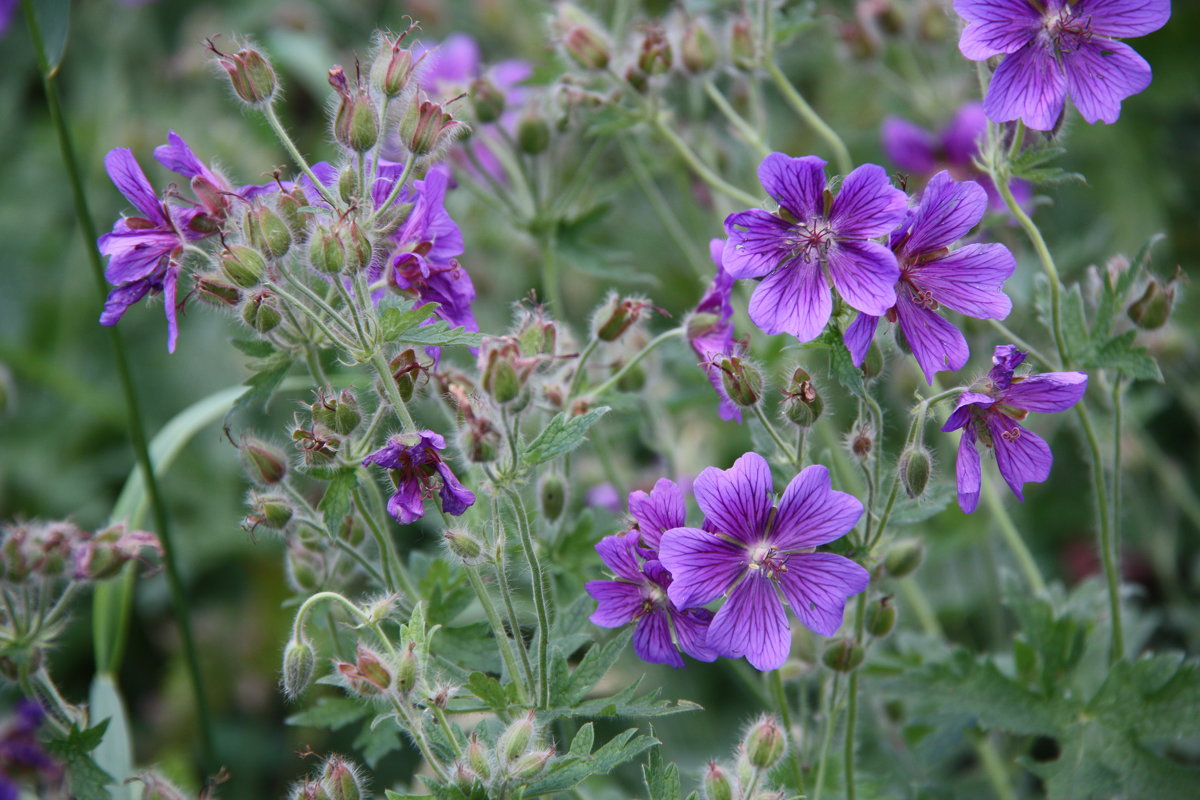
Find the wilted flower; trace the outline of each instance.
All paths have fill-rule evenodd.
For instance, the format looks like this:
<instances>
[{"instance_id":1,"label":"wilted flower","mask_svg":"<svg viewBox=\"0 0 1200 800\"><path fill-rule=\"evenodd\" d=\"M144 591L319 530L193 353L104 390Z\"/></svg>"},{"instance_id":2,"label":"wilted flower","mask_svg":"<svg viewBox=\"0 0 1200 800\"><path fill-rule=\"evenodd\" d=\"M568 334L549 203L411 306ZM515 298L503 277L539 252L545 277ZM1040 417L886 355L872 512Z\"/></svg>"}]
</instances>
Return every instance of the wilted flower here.
<instances>
[{"instance_id":1,"label":"wilted flower","mask_svg":"<svg viewBox=\"0 0 1200 800\"><path fill-rule=\"evenodd\" d=\"M440 435L428 429L415 434L400 434L390 437L386 445L365 457L362 463L365 467L373 463L390 470L396 490L387 505L387 512L404 525L421 518L424 513L423 499L433 494L435 473L441 480L440 494L443 512L457 517L476 501L474 494L460 483L448 464L444 462L439 452L445 449L445 439Z\"/></svg>"}]
</instances>

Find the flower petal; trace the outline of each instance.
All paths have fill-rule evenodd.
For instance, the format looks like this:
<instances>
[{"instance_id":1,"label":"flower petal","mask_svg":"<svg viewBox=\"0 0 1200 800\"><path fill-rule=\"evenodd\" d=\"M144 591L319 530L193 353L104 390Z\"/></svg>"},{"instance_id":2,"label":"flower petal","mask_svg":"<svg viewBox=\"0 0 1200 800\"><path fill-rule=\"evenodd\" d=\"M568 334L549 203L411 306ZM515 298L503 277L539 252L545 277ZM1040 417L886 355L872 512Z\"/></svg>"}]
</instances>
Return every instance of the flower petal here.
<instances>
[{"instance_id":1,"label":"flower petal","mask_svg":"<svg viewBox=\"0 0 1200 800\"><path fill-rule=\"evenodd\" d=\"M987 207L987 192L975 181L955 181L947 171L943 170L935 175L925 187L918 209L909 229L909 236L902 248L902 254L913 257L945 248L964 236L982 219Z\"/></svg>"},{"instance_id":2,"label":"flower petal","mask_svg":"<svg viewBox=\"0 0 1200 800\"><path fill-rule=\"evenodd\" d=\"M657 608L638 619L633 638L634 652L644 661L650 663L665 664L675 668L682 668L685 664L672 640L667 613L664 608Z\"/></svg>"},{"instance_id":3,"label":"flower petal","mask_svg":"<svg viewBox=\"0 0 1200 800\"><path fill-rule=\"evenodd\" d=\"M819 265L793 258L762 281L755 289L748 307L748 314L755 325L768 334L789 333L802 342L812 341L823 331L832 313L832 295Z\"/></svg>"},{"instance_id":4,"label":"flower petal","mask_svg":"<svg viewBox=\"0 0 1200 800\"><path fill-rule=\"evenodd\" d=\"M962 33L959 44L960 52L969 60L980 61L998 54L1009 54L1018 50L1037 34L1041 24L1041 15L1033 3L1022 0L954 0L954 10L969 23Z\"/></svg>"},{"instance_id":5,"label":"flower petal","mask_svg":"<svg viewBox=\"0 0 1200 800\"><path fill-rule=\"evenodd\" d=\"M672 606L668 606L667 610L671 620L679 647L688 655L701 661L713 662L719 656L707 643L708 629L714 614L706 609L694 609L679 611Z\"/></svg>"},{"instance_id":6,"label":"flower petal","mask_svg":"<svg viewBox=\"0 0 1200 800\"><path fill-rule=\"evenodd\" d=\"M150 220L164 226L168 224L157 195L129 148L115 148L107 153L104 160L106 171L122 194Z\"/></svg>"},{"instance_id":7,"label":"flower petal","mask_svg":"<svg viewBox=\"0 0 1200 800\"><path fill-rule=\"evenodd\" d=\"M99 321L101 325L112 326L116 324L130 307L142 299L150 291L151 283L147 280L140 280L111 289L105 301Z\"/></svg>"},{"instance_id":8,"label":"flower petal","mask_svg":"<svg viewBox=\"0 0 1200 800\"><path fill-rule=\"evenodd\" d=\"M167 348L169 353L174 353L178 332L176 299L177 295L177 283L179 271L178 265L171 263L166 269L163 279L163 289L164 311L167 322L168 332Z\"/></svg>"},{"instance_id":9,"label":"flower petal","mask_svg":"<svg viewBox=\"0 0 1200 800\"><path fill-rule=\"evenodd\" d=\"M891 185L889 175L881 166L873 164L862 164L846 176L830 210L829 222L837 237L870 238L888 234L904 217L907 207L907 195Z\"/></svg>"},{"instance_id":10,"label":"flower petal","mask_svg":"<svg viewBox=\"0 0 1200 800\"><path fill-rule=\"evenodd\" d=\"M1101 121L1111 124L1118 119L1122 100L1147 88L1152 78L1150 65L1128 45L1108 39L1094 37L1080 40L1073 51L1062 53L1062 62L1066 77L1067 91L1082 117L1089 123Z\"/></svg>"},{"instance_id":11,"label":"flower petal","mask_svg":"<svg viewBox=\"0 0 1200 800\"><path fill-rule=\"evenodd\" d=\"M967 169L972 172L976 171L972 163L973 159L979 152L981 136L986 132L987 119L981 102L974 101L966 103L960 107L941 135L942 145L945 151L947 160L950 164Z\"/></svg>"},{"instance_id":12,"label":"flower petal","mask_svg":"<svg viewBox=\"0 0 1200 800\"><path fill-rule=\"evenodd\" d=\"M845 604L848 597L864 591L869 583L869 572L850 559L831 553L798 553L789 558L786 572L780 573L779 585L793 612L806 627L823 636L832 636L842 624Z\"/></svg>"},{"instance_id":13,"label":"flower petal","mask_svg":"<svg viewBox=\"0 0 1200 800\"><path fill-rule=\"evenodd\" d=\"M964 392L959 397L955 408L941 428L942 432L950 432L964 426L970 418L971 411L970 406L978 406L982 409L988 408L996 402L994 398L985 394L970 392Z\"/></svg>"},{"instance_id":14,"label":"flower petal","mask_svg":"<svg viewBox=\"0 0 1200 800\"><path fill-rule=\"evenodd\" d=\"M773 505L774 492L772 475L767 460L757 453L749 452L738 458L728 470L709 467L703 470L693 483L693 493L705 516L706 528L729 535L748 545L763 541Z\"/></svg>"},{"instance_id":15,"label":"flower petal","mask_svg":"<svg viewBox=\"0 0 1200 800\"><path fill-rule=\"evenodd\" d=\"M977 448L975 432L972 426L966 426L960 438L956 462L956 477L958 501L961 509L964 513L970 514L977 508L981 486L981 459Z\"/></svg>"},{"instance_id":16,"label":"flower petal","mask_svg":"<svg viewBox=\"0 0 1200 800\"><path fill-rule=\"evenodd\" d=\"M843 337L844 343L851 355L853 364L860 368L872 342L880 318L869 314L859 313L844 333Z\"/></svg>"},{"instance_id":17,"label":"flower petal","mask_svg":"<svg viewBox=\"0 0 1200 800\"><path fill-rule=\"evenodd\" d=\"M1048 478L1054 458L1047 443L1038 436L1001 413L992 413L987 416L986 423L993 439L995 455L1000 473L1016 496L1023 501L1022 487L1025 482L1041 482Z\"/></svg>"},{"instance_id":18,"label":"flower petal","mask_svg":"<svg viewBox=\"0 0 1200 800\"><path fill-rule=\"evenodd\" d=\"M956 327L932 310L916 305L905 292L895 305L900 327L913 355L925 376L928 383L932 385L935 373L942 371L956 371L962 368L969 358L969 349L964 336Z\"/></svg>"},{"instance_id":19,"label":"flower petal","mask_svg":"<svg viewBox=\"0 0 1200 800\"><path fill-rule=\"evenodd\" d=\"M623 626L633 620L636 614L641 611L644 599L641 585L615 580L596 580L586 582L584 587L586 592L598 603L596 611L588 618L592 623L602 627L614 628Z\"/></svg>"},{"instance_id":20,"label":"flower petal","mask_svg":"<svg viewBox=\"0 0 1200 800\"><path fill-rule=\"evenodd\" d=\"M922 175L932 173L936 166L935 147L936 140L932 133L905 119L895 116L889 116L884 119L881 130L882 147L889 160L903 170Z\"/></svg>"},{"instance_id":21,"label":"flower petal","mask_svg":"<svg viewBox=\"0 0 1200 800\"><path fill-rule=\"evenodd\" d=\"M1066 81L1048 42L1037 38L1024 48L1005 58L994 73L985 98L985 112L992 121L1001 122L1021 119L1029 128L1042 131L1053 129L1061 115L1066 95Z\"/></svg>"},{"instance_id":22,"label":"flower petal","mask_svg":"<svg viewBox=\"0 0 1200 800\"><path fill-rule=\"evenodd\" d=\"M790 481L780 501L768 539L778 549L785 552L814 547L836 540L853 528L863 513L863 505L858 499L847 493L832 490L828 468L821 465L809 465Z\"/></svg>"},{"instance_id":23,"label":"flower petal","mask_svg":"<svg viewBox=\"0 0 1200 800\"><path fill-rule=\"evenodd\" d=\"M454 516L461 516L467 508L474 504L476 499L474 493L461 484L448 464L440 461L435 464L435 469L442 478L442 486L440 490L443 511L447 514Z\"/></svg>"},{"instance_id":24,"label":"flower petal","mask_svg":"<svg viewBox=\"0 0 1200 800\"><path fill-rule=\"evenodd\" d=\"M1088 30L1094 35L1124 38L1140 37L1153 32L1165 25L1170 16L1170 0L1078 0L1073 9L1074 17L1091 17L1087 21Z\"/></svg>"},{"instance_id":25,"label":"flower petal","mask_svg":"<svg viewBox=\"0 0 1200 800\"><path fill-rule=\"evenodd\" d=\"M607 536L596 543L595 548L605 566L620 578L639 584L644 581L644 575L636 554L639 536L637 531L629 531L625 533Z\"/></svg>"},{"instance_id":26,"label":"flower petal","mask_svg":"<svg viewBox=\"0 0 1200 800\"><path fill-rule=\"evenodd\" d=\"M423 488L418 480L413 479L401 482L396 488L395 492L389 499L387 506L387 512L401 524L409 524L421 518L424 514L423 497Z\"/></svg>"},{"instance_id":27,"label":"flower petal","mask_svg":"<svg viewBox=\"0 0 1200 800\"><path fill-rule=\"evenodd\" d=\"M773 581L757 574L751 574L736 587L730 597L717 613L709 627L708 645L721 655L734 658L744 656L751 665L762 671L776 669L784 663L790 651L791 639L789 625Z\"/></svg>"},{"instance_id":28,"label":"flower petal","mask_svg":"<svg viewBox=\"0 0 1200 800\"><path fill-rule=\"evenodd\" d=\"M157 228L129 230L124 221L120 221L114 228L114 232L100 236L97 241L99 251L110 259L105 268L105 278L110 283L118 285L151 277L161 267L163 260L183 244L174 232Z\"/></svg>"},{"instance_id":29,"label":"flower petal","mask_svg":"<svg viewBox=\"0 0 1200 800\"><path fill-rule=\"evenodd\" d=\"M1003 319L1008 316L1012 306L1011 299L1003 292L1002 285L1015 272L1016 262L1011 252L1001 243L967 245L944 256L912 267L908 273L912 282L921 289L931 292L937 302L953 310L971 317Z\"/></svg>"},{"instance_id":30,"label":"flower petal","mask_svg":"<svg viewBox=\"0 0 1200 800\"><path fill-rule=\"evenodd\" d=\"M198 159L185 141L172 130L168 131L168 144L156 147L154 151L154 158L167 168L187 178L202 176L219 185L224 182L213 180L212 174L204 164Z\"/></svg>"},{"instance_id":31,"label":"flower petal","mask_svg":"<svg viewBox=\"0 0 1200 800\"><path fill-rule=\"evenodd\" d=\"M660 543L659 560L671 572L673 580L668 590L668 598L678 608L684 609L706 604L723 593L745 571L748 561L746 548L729 542L703 530L691 528L678 528L665 532Z\"/></svg>"},{"instance_id":32,"label":"flower petal","mask_svg":"<svg viewBox=\"0 0 1200 800\"><path fill-rule=\"evenodd\" d=\"M686 513L683 494L677 484L665 478L658 480L650 493L639 491L631 492L628 498L629 511L637 521L642 540L647 547L657 550L663 531L686 525Z\"/></svg>"},{"instance_id":33,"label":"flower petal","mask_svg":"<svg viewBox=\"0 0 1200 800\"><path fill-rule=\"evenodd\" d=\"M824 169L827 162L815 156L795 158L776 152L765 157L758 169L758 177L766 192L797 220L805 220L822 215L823 210L823 194L826 184Z\"/></svg>"},{"instance_id":34,"label":"flower petal","mask_svg":"<svg viewBox=\"0 0 1200 800\"><path fill-rule=\"evenodd\" d=\"M852 308L874 316L881 316L896 303L896 284L901 274L894 254L890 249L874 241L838 241L830 249L826 258L831 280L841 296Z\"/></svg>"},{"instance_id":35,"label":"flower petal","mask_svg":"<svg viewBox=\"0 0 1200 800\"><path fill-rule=\"evenodd\" d=\"M751 209L746 211L732 214L726 217L724 224L728 238L724 245L722 256L723 269L736 279L765 276L793 254L787 243L787 238L794 228L794 224L760 209Z\"/></svg>"},{"instance_id":36,"label":"flower petal","mask_svg":"<svg viewBox=\"0 0 1200 800\"><path fill-rule=\"evenodd\" d=\"M1008 389L1001 395L998 402L1031 412L1046 413L1058 412L1071 408L1081 399L1086 390L1088 382L1088 374L1081 372L1055 372L1037 374L1014 380Z\"/></svg>"}]
</instances>

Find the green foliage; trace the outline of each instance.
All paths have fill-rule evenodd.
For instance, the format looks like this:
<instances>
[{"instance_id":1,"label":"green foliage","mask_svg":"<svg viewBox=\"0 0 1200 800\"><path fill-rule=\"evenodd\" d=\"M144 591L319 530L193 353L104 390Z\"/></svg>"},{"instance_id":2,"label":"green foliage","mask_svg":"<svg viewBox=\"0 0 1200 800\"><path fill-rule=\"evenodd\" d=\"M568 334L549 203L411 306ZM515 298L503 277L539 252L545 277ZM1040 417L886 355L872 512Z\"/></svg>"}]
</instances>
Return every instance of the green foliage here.
<instances>
[{"instance_id":1,"label":"green foliage","mask_svg":"<svg viewBox=\"0 0 1200 800\"><path fill-rule=\"evenodd\" d=\"M662 758L661 747L657 746L650 749L646 760L642 766L643 779L648 795L648 800L681 800L681 787L677 764L671 763L665 763Z\"/></svg>"},{"instance_id":2,"label":"green foliage","mask_svg":"<svg viewBox=\"0 0 1200 800\"><path fill-rule=\"evenodd\" d=\"M385 309L380 316L380 330L379 337L381 341L407 344L433 346L450 346L459 345L471 347L478 347L482 340L482 334L459 327L452 327L442 319L430 324L424 324L435 314L438 303L427 303L417 308L402 310L394 307Z\"/></svg>"},{"instance_id":3,"label":"green foliage","mask_svg":"<svg viewBox=\"0 0 1200 800\"><path fill-rule=\"evenodd\" d=\"M326 527L332 537L339 536L339 528L345 516L350 512L353 494L358 485L359 471L357 467L347 467L334 472L328 483L324 494L318 505L318 510L322 513Z\"/></svg>"},{"instance_id":4,"label":"green foliage","mask_svg":"<svg viewBox=\"0 0 1200 800\"><path fill-rule=\"evenodd\" d=\"M582 752L584 744L591 744L592 733L582 734L585 738L572 745L568 753L552 762L545 776L528 787L524 793L524 797L534 797L567 790L591 776L606 774L617 766L633 759L659 742L655 738L641 733L634 727L615 736L600 748L590 753ZM583 728L590 728L591 723L587 723Z\"/></svg>"},{"instance_id":5,"label":"green foliage","mask_svg":"<svg viewBox=\"0 0 1200 800\"><path fill-rule=\"evenodd\" d=\"M111 776L95 764L91 754L101 743L110 720L105 719L97 725L82 731L74 724L65 735L49 740L46 744L46 750L60 760L65 767L72 797L81 800L109 800L110 794L108 788L113 782Z\"/></svg>"},{"instance_id":6,"label":"green foliage","mask_svg":"<svg viewBox=\"0 0 1200 800\"><path fill-rule=\"evenodd\" d=\"M535 439L526 446L522 455L522 463L527 467L532 467L574 450L586 440L586 431L611 409L602 406L590 410L580 416L570 416L565 412L561 412L554 416L549 423Z\"/></svg>"}]
</instances>

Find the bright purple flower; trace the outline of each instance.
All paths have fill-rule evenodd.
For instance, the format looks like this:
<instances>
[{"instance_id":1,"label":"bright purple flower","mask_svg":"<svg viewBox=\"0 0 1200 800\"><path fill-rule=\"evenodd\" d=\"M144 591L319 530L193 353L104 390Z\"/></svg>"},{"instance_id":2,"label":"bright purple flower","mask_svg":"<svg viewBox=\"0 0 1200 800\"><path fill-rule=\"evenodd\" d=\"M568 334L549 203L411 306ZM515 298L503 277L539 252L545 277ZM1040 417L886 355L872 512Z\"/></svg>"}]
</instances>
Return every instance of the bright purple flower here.
<instances>
[{"instance_id":1,"label":"bright purple flower","mask_svg":"<svg viewBox=\"0 0 1200 800\"><path fill-rule=\"evenodd\" d=\"M391 436L383 447L364 458L362 464L366 466L373 463L388 469L396 490L387 505L387 512L402 524L410 524L424 515L424 499L433 495L433 482L435 474L441 478L440 496L444 513L459 516L476 501L474 494L460 483L448 464L444 462L438 451L445 450L445 439L429 429L413 434L400 434Z\"/></svg>"},{"instance_id":2,"label":"bright purple flower","mask_svg":"<svg viewBox=\"0 0 1200 800\"><path fill-rule=\"evenodd\" d=\"M886 117L881 130L882 146L889 159L912 176L927 179L941 169L947 169L956 180L972 180L982 185L987 192L990 206L993 210L1004 210L1006 205L989 176L979 170L973 160L979 155L980 139L986 132L987 119L981 102L969 102L960 107L946 127L937 135L905 119L895 116ZM1019 205L1027 209L1032 199L1032 185L1023 180L1012 180L1010 187Z\"/></svg>"},{"instance_id":3,"label":"bright purple flower","mask_svg":"<svg viewBox=\"0 0 1200 800\"><path fill-rule=\"evenodd\" d=\"M701 661L712 662L718 655L706 644L707 630L714 614L706 609L681 610L667 598L672 577L658 560L648 557L640 539L644 539L644 531L631 530L621 534L605 537L595 547L607 567L613 571L615 579L588 581L584 588L599 604L589 620L602 627L620 627L636 621L633 643L635 653L646 662L664 664L677 668L685 666L679 650Z\"/></svg>"},{"instance_id":4,"label":"bright purple flower","mask_svg":"<svg viewBox=\"0 0 1200 800\"><path fill-rule=\"evenodd\" d=\"M663 534L666 530L686 525L686 512L683 491L676 483L664 478L658 480L649 493L639 490L631 492L628 497L629 512L634 521L633 529L640 533L642 546L650 554L656 554Z\"/></svg>"},{"instance_id":5,"label":"bright purple flower","mask_svg":"<svg viewBox=\"0 0 1200 800\"><path fill-rule=\"evenodd\" d=\"M831 553L812 552L815 547L838 539L854 526L863 512L862 504L851 495L831 489L828 469L810 465L793 478L775 507L772 476L766 459L755 453L746 453L728 471L707 467L694 482L695 497L705 514L704 529L681 527L663 533L658 556L674 578L667 596L679 609L706 604L725 592L729 596L710 624L707 644L720 655L746 658L756 668L764 671L781 667L790 652L790 634L783 599L803 624L820 635L831 636L840 627L847 598L864 590L870 577L865 569L847 558Z\"/></svg>"},{"instance_id":6,"label":"bright purple flower","mask_svg":"<svg viewBox=\"0 0 1200 800\"><path fill-rule=\"evenodd\" d=\"M936 312L941 305L975 318L1005 318L1011 310L1011 302L1001 287L1015 269L1015 259L1003 244L970 244L952 251L948 248L980 222L986 208L986 194L980 185L971 181L955 182L945 170L936 174L925 189L919 207L911 211L902 226L892 234L890 243L902 273L896 287L896 304L885 313L889 322L899 322L903 336L930 384L936 372L962 369L970 354L963 334ZM880 317L860 313L843 336L856 365L862 365Z\"/></svg>"},{"instance_id":7,"label":"bright purple flower","mask_svg":"<svg viewBox=\"0 0 1200 800\"><path fill-rule=\"evenodd\" d=\"M1086 390L1088 377L1084 372L1056 372L1014 377L1014 371L1026 357L1011 344L995 347L993 365L982 392L964 392L942 429L945 433L962 428L956 467L959 504L964 513L972 513L977 506L981 483L981 462L977 441L994 452L1000 473L1019 500L1023 501L1022 487L1025 482L1042 482L1048 478L1052 463L1052 453L1045 441L1019 424L1029 412L1048 413L1066 410L1078 402Z\"/></svg>"},{"instance_id":8,"label":"bright purple flower","mask_svg":"<svg viewBox=\"0 0 1200 800\"><path fill-rule=\"evenodd\" d=\"M1086 122L1116 122L1122 100L1145 89L1151 81L1151 67L1133 49L1113 38L1144 36L1164 26L1170 15L1170 0L955 0L954 10L968 22L959 42L960 52L970 60L981 61L997 55L1006 55L994 74L985 99L987 117L997 122L1021 119L1030 129L1051 130L1058 124L1068 94Z\"/></svg>"},{"instance_id":9,"label":"bright purple flower","mask_svg":"<svg viewBox=\"0 0 1200 800\"><path fill-rule=\"evenodd\" d=\"M719 396L719 414L722 419L735 421L740 424L742 420L740 409L729 397L724 387L721 370L718 365L720 357L741 354L745 349L743 343L734 339L734 327L731 320L733 312L731 294L734 278L722 267L723 239L713 239L710 243L710 255L717 267L715 276L686 325L689 342L700 361L700 365Z\"/></svg>"},{"instance_id":10,"label":"bright purple flower","mask_svg":"<svg viewBox=\"0 0 1200 800\"><path fill-rule=\"evenodd\" d=\"M836 198L828 197L824 172L825 161L813 156L794 158L775 152L764 159L759 168L759 178L767 193L781 205L778 215L756 208L730 215L724 222L728 238L723 251L724 269L735 279L763 277L749 304L750 319L768 334L790 333L803 342L817 338L832 314L832 298L825 271L845 302L863 313L881 315L896 302L894 285L900 274L892 251L870 239L889 233L904 216L907 196L890 185L885 170L874 164L861 165L846 177Z\"/></svg>"}]
</instances>

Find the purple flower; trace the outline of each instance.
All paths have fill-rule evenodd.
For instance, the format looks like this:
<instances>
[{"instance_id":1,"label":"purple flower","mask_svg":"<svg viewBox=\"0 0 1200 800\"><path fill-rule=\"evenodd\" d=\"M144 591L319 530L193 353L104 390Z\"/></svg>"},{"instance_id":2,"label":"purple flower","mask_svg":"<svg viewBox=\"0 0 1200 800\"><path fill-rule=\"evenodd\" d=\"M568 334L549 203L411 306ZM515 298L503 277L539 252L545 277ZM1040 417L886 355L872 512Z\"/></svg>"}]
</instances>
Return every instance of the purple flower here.
<instances>
[{"instance_id":1,"label":"purple flower","mask_svg":"<svg viewBox=\"0 0 1200 800\"><path fill-rule=\"evenodd\" d=\"M664 478L658 480L649 493L639 490L631 492L628 497L629 511L634 520L633 529L640 533L642 547L651 555L656 556L663 533L667 530L686 525L686 512L683 492L677 484L670 480Z\"/></svg>"},{"instance_id":2,"label":"purple flower","mask_svg":"<svg viewBox=\"0 0 1200 800\"><path fill-rule=\"evenodd\" d=\"M362 465L376 464L389 470L396 490L387 505L387 512L402 524L410 524L424 515L424 498L432 496L434 474L441 477L440 495L444 512L458 517L475 502L475 495L460 483L448 464L443 461L438 451L445 450L445 439L429 429L413 434L400 434L391 436L383 447L364 458Z\"/></svg>"},{"instance_id":3,"label":"purple flower","mask_svg":"<svg viewBox=\"0 0 1200 800\"><path fill-rule=\"evenodd\" d=\"M882 146L889 159L903 170L923 179L930 177L940 169L947 169L956 180L972 180L983 186L988 195L989 207L995 210L1004 210L1006 205L990 178L976 167L974 160L979 154L980 138L985 134L987 122L982 103L970 102L961 106L944 129L937 135L905 119L895 116L886 117L881 130ZM1032 185L1023 180L1012 180L1010 187L1019 204L1027 209L1032 199Z\"/></svg>"},{"instance_id":4,"label":"purple flower","mask_svg":"<svg viewBox=\"0 0 1200 800\"><path fill-rule=\"evenodd\" d=\"M721 356L740 355L745 347L734 338L734 327L731 320L733 312L731 293L734 280L722 267L723 239L713 239L710 243L710 255L717 268L713 280L686 325L689 342L700 360L700 364L720 398L719 414L722 419L735 421L740 424L742 420L740 409L728 396L718 362Z\"/></svg>"},{"instance_id":5,"label":"purple flower","mask_svg":"<svg viewBox=\"0 0 1200 800\"><path fill-rule=\"evenodd\" d=\"M941 305L975 318L1005 318L1011 310L1011 302L1001 287L1015 269L1015 259L1003 244L970 244L952 251L948 248L980 222L986 207L986 195L982 187L971 181L955 182L945 170L936 174L925 189L919 207L911 212L903 225L891 235L891 244L900 268L895 305L885 313L890 322L899 322L903 335L930 385L936 372L962 369L970 354L963 334L936 312ZM845 332L845 340L856 365L861 365L870 345L879 317L861 313Z\"/></svg>"},{"instance_id":6,"label":"purple flower","mask_svg":"<svg viewBox=\"0 0 1200 800\"><path fill-rule=\"evenodd\" d=\"M1045 441L1019 424L1029 412L1049 413L1066 410L1078 402L1086 390L1088 376L1081 372L1056 372L1014 377L1013 373L1026 356L1011 344L995 347L992 368L982 392L964 392L942 429L945 433L962 428L956 467L959 504L964 513L971 513L977 507L981 484L981 464L977 440L994 452L1000 473L1016 496L1023 501L1022 487L1025 482L1042 482L1048 477L1052 463L1052 453Z\"/></svg>"},{"instance_id":7,"label":"purple flower","mask_svg":"<svg viewBox=\"0 0 1200 800\"><path fill-rule=\"evenodd\" d=\"M706 643L707 628L714 615L705 609L680 610L667 596L672 577L657 559L649 558L641 545L645 531L631 530L621 534L606 537L595 546L606 566L614 572L614 580L587 581L584 588L599 604L589 620L602 627L618 627L636 621L633 643L635 653L644 661L680 668L685 666L679 650L699 660L711 662L718 656Z\"/></svg>"},{"instance_id":8,"label":"purple flower","mask_svg":"<svg viewBox=\"0 0 1200 800\"><path fill-rule=\"evenodd\" d=\"M1050 130L1056 126L1068 94L1086 122L1116 122L1122 100L1145 89L1151 81L1151 67L1135 51L1112 37L1140 37L1163 27L1170 15L1170 0L954 0L955 11L968 22L959 41L960 52L970 60L981 61L997 55L1005 55L993 77L984 100L987 117L997 122L1020 119L1031 129Z\"/></svg>"},{"instance_id":9,"label":"purple flower","mask_svg":"<svg viewBox=\"0 0 1200 800\"><path fill-rule=\"evenodd\" d=\"M0 726L0 800L15 800L21 796L21 784L36 783L41 789L48 789L51 784L55 784L62 778L62 766L44 750L36 735L45 714L37 703L28 699L22 699L16 703L13 715Z\"/></svg>"},{"instance_id":10,"label":"purple flower","mask_svg":"<svg viewBox=\"0 0 1200 800\"><path fill-rule=\"evenodd\" d=\"M904 216L906 201L904 193L890 186L886 172L876 164L861 165L846 177L836 198L829 196L824 173L825 161L813 156L794 158L773 152L759 166L759 178L767 193L781 205L778 215L756 208L728 216L724 224L729 237L723 252L724 269L735 279L765 277L753 294L748 310L752 321L768 334L790 333L803 342L812 340L822 332L832 313L832 298L824 270L846 303L865 314L881 315L896 302L894 285L900 274L892 251L869 239L889 233Z\"/></svg>"},{"instance_id":11,"label":"purple flower","mask_svg":"<svg viewBox=\"0 0 1200 800\"><path fill-rule=\"evenodd\" d=\"M725 592L729 597L710 623L707 644L720 655L746 658L755 668L766 671L783 665L790 650L790 631L781 596L804 625L821 635L832 635L841 625L846 598L865 590L869 577L865 569L847 558L835 554L812 552L815 547L838 539L854 526L862 513L862 504L851 495L831 489L828 469L810 465L793 478L775 507L772 477L767 460L755 453L746 453L725 471L709 467L698 476L694 485L695 496L705 516L703 529L680 527L663 533L658 557L674 577L667 596L680 609L706 604Z\"/></svg>"}]
</instances>

